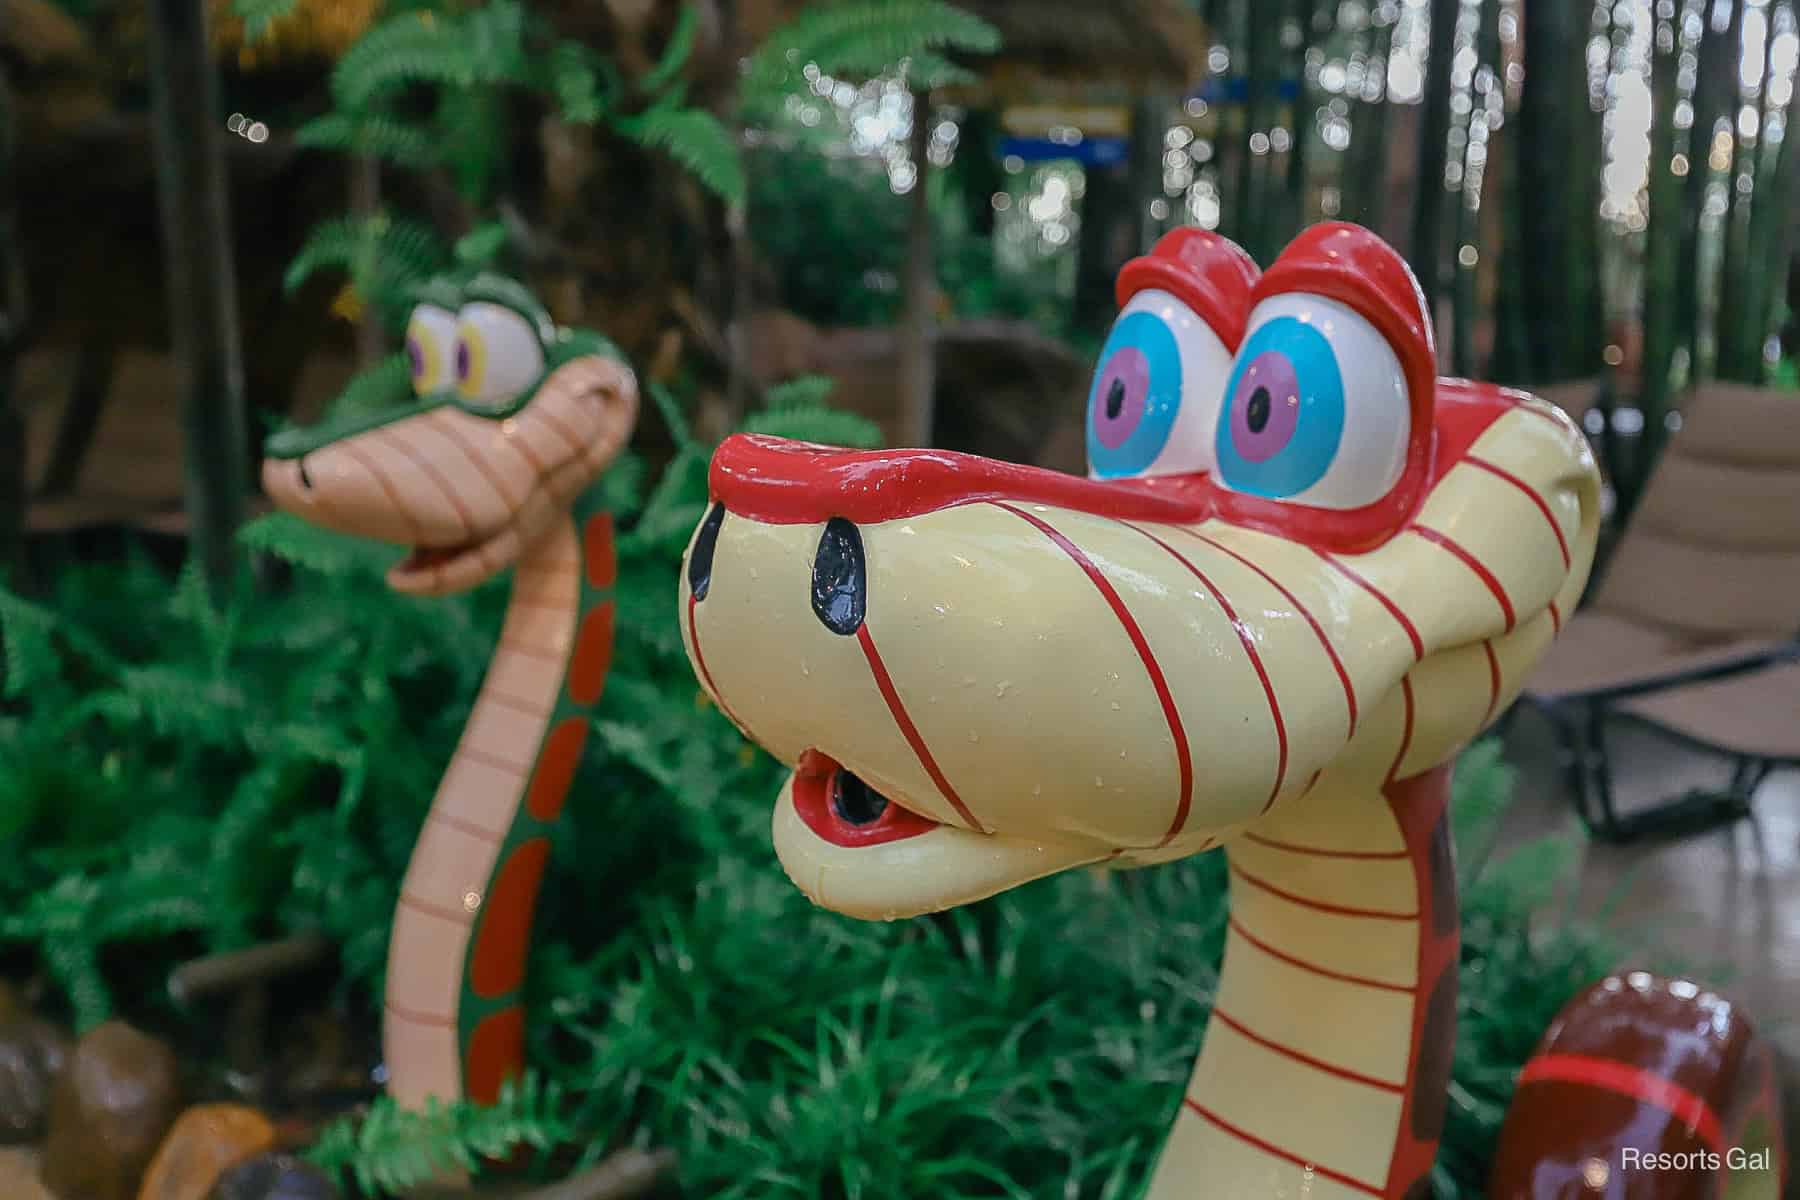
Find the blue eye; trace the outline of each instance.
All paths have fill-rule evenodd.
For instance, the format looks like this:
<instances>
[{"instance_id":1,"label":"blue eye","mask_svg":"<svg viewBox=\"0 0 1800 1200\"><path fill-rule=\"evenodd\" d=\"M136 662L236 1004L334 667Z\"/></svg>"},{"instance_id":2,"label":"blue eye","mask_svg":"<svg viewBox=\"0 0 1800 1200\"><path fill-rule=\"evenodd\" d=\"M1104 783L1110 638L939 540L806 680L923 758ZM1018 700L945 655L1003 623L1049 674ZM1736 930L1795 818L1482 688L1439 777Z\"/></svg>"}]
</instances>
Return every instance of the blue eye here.
<instances>
[{"instance_id":1,"label":"blue eye","mask_svg":"<svg viewBox=\"0 0 1800 1200\"><path fill-rule=\"evenodd\" d=\"M1090 474L1097 479L1203 470L1210 466L1210 433L1213 398L1230 357L1215 333L1187 307L1167 292L1149 289L1134 296L1116 322L1101 354L1088 402L1086 437Z\"/></svg>"},{"instance_id":2,"label":"blue eye","mask_svg":"<svg viewBox=\"0 0 1800 1200\"><path fill-rule=\"evenodd\" d=\"M1407 386L1396 354L1378 331L1356 312L1334 301L1298 293L1274 297L1258 305L1226 386L1213 440L1220 482L1237 492L1331 508L1354 508L1375 502L1396 482L1404 466L1411 426Z\"/></svg>"},{"instance_id":3,"label":"blue eye","mask_svg":"<svg viewBox=\"0 0 1800 1200\"><path fill-rule=\"evenodd\" d=\"M1333 346L1321 332L1289 315L1262 324L1240 349L1237 365L1227 386L1225 404L1218 423L1216 453L1221 477L1233 490L1275 498L1292 497L1319 482L1339 450L1344 425L1345 401L1343 381Z\"/></svg>"}]
</instances>

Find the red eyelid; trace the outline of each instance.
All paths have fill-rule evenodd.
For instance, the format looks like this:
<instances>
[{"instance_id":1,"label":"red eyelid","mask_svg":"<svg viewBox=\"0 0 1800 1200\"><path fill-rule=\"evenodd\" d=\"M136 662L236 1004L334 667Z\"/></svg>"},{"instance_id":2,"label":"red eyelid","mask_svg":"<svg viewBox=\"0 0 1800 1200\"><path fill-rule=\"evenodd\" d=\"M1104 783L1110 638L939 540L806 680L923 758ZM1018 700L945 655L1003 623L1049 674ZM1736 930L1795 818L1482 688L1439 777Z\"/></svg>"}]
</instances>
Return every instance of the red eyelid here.
<instances>
[{"instance_id":1,"label":"red eyelid","mask_svg":"<svg viewBox=\"0 0 1800 1200\"><path fill-rule=\"evenodd\" d=\"M1149 254L1129 261L1117 276L1115 296L1122 309L1137 292L1152 289L1167 290L1207 323L1229 351L1234 352L1242 341L1259 270L1249 255L1234 243L1218 235L1193 227L1182 227L1162 237Z\"/></svg>"}]
</instances>

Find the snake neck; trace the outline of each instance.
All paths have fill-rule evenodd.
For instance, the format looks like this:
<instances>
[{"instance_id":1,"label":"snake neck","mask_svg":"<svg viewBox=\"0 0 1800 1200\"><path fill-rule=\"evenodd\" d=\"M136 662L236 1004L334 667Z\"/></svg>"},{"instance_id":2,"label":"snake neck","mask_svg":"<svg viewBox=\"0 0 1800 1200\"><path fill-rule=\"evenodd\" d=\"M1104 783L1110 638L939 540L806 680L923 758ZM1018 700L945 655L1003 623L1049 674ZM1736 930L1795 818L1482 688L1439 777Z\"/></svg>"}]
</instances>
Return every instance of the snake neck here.
<instances>
[{"instance_id":1,"label":"snake neck","mask_svg":"<svg viewBox=\"0 0 1800 1200\"><path fill-rule=\"evenodd\" d=\"M590 708L599 701L611 657L615 561L612 522L592 488L518 560L498 645L453 756L435 795L403 883L392 932L385 994L384 1045L391 1094L406 1107L421 1107L429 1097L491 1103L524 1062L524 1015L521 992L536 898L561 810L588 734Z\"/></svg>"},{"instance_id":2,"label":"snake neck","mask_svg":"<svg viewBox=\"0 0 1800 1200\"><path fill-rule=\"evenodd\" d=\"M1327 773L1275 823L1229 845L1231 918L1224 964L1214 1009L1189 1086L1153 1178L1150 1197L1425 1197L1441 1127L1453 1046L1458 935L1453 856L1447 821L1448 765L1402 781L1335 779Z\"/></svg>"}]
</instances>

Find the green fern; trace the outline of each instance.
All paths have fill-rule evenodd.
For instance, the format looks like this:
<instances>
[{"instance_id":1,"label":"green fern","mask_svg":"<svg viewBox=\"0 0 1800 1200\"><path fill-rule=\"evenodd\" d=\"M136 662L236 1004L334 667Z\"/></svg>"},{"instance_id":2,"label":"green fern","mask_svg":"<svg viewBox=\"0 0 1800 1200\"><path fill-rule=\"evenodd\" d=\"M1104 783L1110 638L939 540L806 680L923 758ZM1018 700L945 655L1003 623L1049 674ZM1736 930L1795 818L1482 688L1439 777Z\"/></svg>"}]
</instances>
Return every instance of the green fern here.
<instances>
[{"instance_id":1,"label":"green fern","mask_svg":"<svg viewBox=\"0 0 1800 1200\"><path fill-rule=\"evenodd\" d=\"M405 354L395 354L387 357L353 377L329 405L328 416L337 417L394 410L412 400L411 366Z\"/></svg>"},{"instance_id":2,"label":"green fern","mask_svg":"<svg viewBox=\"0 0 1800 1200\"><path fill-rule=\"evenodd\" d=\"M682 7L675 27L657 63L641 82L642 90L650 94L659 93L678 76L691 54L698 24L698 14L694 5L688 3Z\"/></svg>"},{"instance_id":3,"label":"green fern","mask_svg":"<svg viewBox=\"0 0 1800 1200\"><path fill-rule=\"evenodd\" d=\"M823 407L793 407L754 414L744 422L742 428L747 432L766 434L826 445L859 448L873 448L883 444L882 432L876 423L859 415Z\"/></svg>"},{"instance_id":4,"label":"green fern","mask_svg":"<svg viewBox=\"0 0 1800 1200\"><path fill-rule=\"evenodd\" d=\"M331 112L306 122L294 134L298 145L375 157L404 168L423 169L436 165L440 160L440 153L429 131L397 118L379 113Z\"/></svg>"},{"instance_id":5,"label":"green fern","mask_svg":"<svg viewBox=\"0 0 1800 1200\"><path fill-rule=\"evenodd\" d=\"M555 99L564 118L575 124L592 124L600 120L607 109L602 94L602 80L598 58L592 50L575 42L561 40L549 53L544 66L545 86Z\"/></svg>"},{"instance_id":6,"label":"green fern","mask_svg":"<svg viewBox=\"0 0 1800 1200\"><path fill-rule=\"evenodd\" d=\"M800 409L815 409L825 406L835 386L835 381L827 376L813 374L799 376L767 388L763 397L764 408L771 411L782 411Z\"/></svg>"},{"instance_id":7,"label":"green fern","mask_svg":"<svg viewBox=\"0 0 1800 1200\"><path fill-rule=\"evenodd\" d=\"M315 273L324 270L344 270L363 302L373 307L385 326L396 330L403 327L413 304L413 289L422 281L451 267L451 251L434 230L422 223L381 213L369 218L331 218L315 228L284 274L284 287L293 292Z\"/></svg>"},{"instance_id":8,"label":"green fern","mask_svg":"<svg viewBox=\"0 0 1800 1200\"><path fill-rule=\"evenodd\" d=\"M941 0L843 0L837 4L808 6L792 22L772 35L753 56L747 78L751 89L781 87L809 62L828 74L856 78L870 77L895 69L906 59L938 51L928 62L940 73L949 65L942 53L991 54L1000 47L999 31L982 19Z\"/></svg>"},{"instance_id":9,"label":"green fern","mask_svg":"<svg viewBox=\"0 0 1800 1200\"><path fill-rule=\"evenodd\" d=\"M622 132L646 147L659 148L695 175L700 181L728 204L738 205L744 202L746 186L742 160L735 140L720 120L707 110L667 104L652 108L635 117L620 119L617 123Z\"/></svg>"},{"instance_id":10,"label":"green fern","mask_svg":"<svg viewBox=\"0 0 1800 1200\"><path fill-rule=\"evenodd\" d=\"M239 532L239 542L250 551L265 553L289 563L326 576L358 576L378 579L402 554L398 550L365 540L326 530L285 512L274 512L252 519Z\"/></svg>"},{"instance_id":11,"label":"green fern","mask_svg":"<svg viewBox=\"0 0 1800 1200\"><path fill-rule=\"evenodd\" d=\"M431 1097L422 1111L403 1108L389 1096L379 1097L361 1118L343 1117L324 1127L307 1158L343 1183L352 1178L365 1193L405 1192L455 1169L478 1174L485 1161L502 1159L525 1145L543 1152L573 1139L575 1131L561 1114L564 1105L561 1089L528 1072L520 1079L507 1081L494 1105L484 1106L463 1099L446 1105Z\"/></svg>"},{"instance_id":12,"label":"green fern","mask_svg":"<svg viewBox=\"0 0 1800 1200\"><path fill-rule=\"evenodd\" d=\"M480 77L474 49L463 36L462 24L453 17L427 9L398 14L368 29L341 57L333 71L329 86L340 110L361 111L379 92L411 83L429 82L453 88L472 86Z\"/></svg>"}]
</instances>

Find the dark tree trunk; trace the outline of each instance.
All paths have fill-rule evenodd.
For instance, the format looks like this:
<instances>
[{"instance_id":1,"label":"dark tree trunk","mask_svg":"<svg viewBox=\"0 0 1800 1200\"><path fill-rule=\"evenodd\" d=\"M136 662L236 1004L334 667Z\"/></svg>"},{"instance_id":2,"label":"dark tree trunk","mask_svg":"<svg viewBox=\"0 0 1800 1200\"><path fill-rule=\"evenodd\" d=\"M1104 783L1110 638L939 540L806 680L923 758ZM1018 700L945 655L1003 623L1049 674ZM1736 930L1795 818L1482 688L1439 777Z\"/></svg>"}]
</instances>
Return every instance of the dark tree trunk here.
<instances>
[{"instance_id":1,"label":"dark tree trunk","mask_svg":"<svg viewBox=\"0 0 1800 1200\"><path fill-rule=\"evenodd\" d=\"M1725 248L1721 278L1718 330L1720 377L1754 384L1761 378L1761 344L1765 333L1754 297L1759 275L1767 263L1756 258L1757 248L1753 245L1752 220L1764 197L1756 194L1765 180L1757 162L1767 134L1766 124L1759 124L1756 141L1748 146L1734 122L1730 176L1727 182L1728 207L1724 222ZM1759 97L1766 93L1772 80L1774 29L1766 30ZM1732 110L1735 114L1742 96L1734 85ZM1739 179L1748 179L1754 191L1740 190Z\"/></svg>"},{"instance_id":2,"label":"dark tree trunk","mask_svg":"<svg viewBox=\"0 0 1800 1200\"><path fill-rule=\"evenodd\" d=\"M1516 263L1533 263L1534 269L1521 271L1519 313L1523 323L1526 356L1519 382L1546 382L1557 377L1565 317L1564 267L1558 259L1567 249L1566 206L1558 201L1566 194L1572 132L1566 71L1571 9L1585 6L1585 0L1541 1L1524 5L1523 34L1525 71L1513 145L1519 243L1511 249Z\"/></svg>"},{"instance_id":3,"label":"dark tree trunk","mask_svg":"<svg viewBox=\"0 0 1800 1200\"><path fill-rule=\"evenodd\" d=\"M1111 322L1114 309L1114 282L1117 272L1131 252L1136 229L1129 163L1089 169L1081 202L1073 318L1078 329L1101 329Z\"/></svg>"},{"instance_id":4,"label":"dark tree trunk","mask_svg":"<svg viewBox=\"0 0 1800 1200\"><path fill-rule=\"evenodd\" d=\"M1431 0L1428 58L1419 127L1418 171L1412 219L1411 260L1427 299L1427 310L1435 321L1436 301L1442 282L1441 262L1447 192L1444 185L1450 117L1451 71L1456 25L1460 10L1460 0Z\"/></svg>"},{"instance_id":5,"label":"dark tree trunk","mask_svg":"<svg viewBox=\"0 0 1800 1200\"><path fill-rule=\"evenodd\" d=\"M233 574L235 533L243 514L248 477L246 420L236 300L231 260L227 197L221 159L218 84L209 53L204 0L153 0L148 10L150 63L166 283L174 347L181 368L187 504L192 550L199 558L217 595Z\"/></svg>"},{"instance_id":6,"label":"dark tree trunk","mask_svg":"<svg viewBox=\"0 0 1800 1200\"><path fill-rule=\"evenodd\" d=\"M1676 285L1682 221L1680 180L1670 170L1675 143L1673 123L1678 94L1677 78L1679 55L1675 37L1663 37L1659 27L1652 65L1653 116L1650 136L1649 205L1644 299L1645 325L1641 394L1645 425L1635 469L1629 478L1615 478L1619 491L1620 519L1627 517L1667 432L1664 421L1669 405L1672 366L1679 333L1676 321Z\"/></svg>"},{"instance_id":7,"label":"dark tree trunk","mask_svg":"<svg viewBox=\"0 0 1800 1200\"><path fill-rule=\"evenodd\" d=\"M909 218L903 284L903 310L898 333L900 442L907 446L927 446L933 443L935 377L933 347L935 292L935 263L929 204L931 105L928 94L915 91L910 149L916 174L908 199Z\"/></svg>"},{"instance_id":8,"label":"dark tree trunk","mask_svg":"<svg viewBox=\"0 0 1800 1200\"><path fill-rule=\"evenodd\" d=\"M1687 175L1681 187L1683 213L1678 259L1674 279L1677 301L1675 320L1680 344L1687 349L1691 379L1701 375L1705 342L1699 230L1707 189L1714 174L1709 161L1715 125L1722 119L1730 120L1735 131L1734 99L1737 93L1743 5L1734 0L1726 30L1715 29L1711 20L1713 0L1702 5L1702 32L1696 54L1697 70L1692 97L1693 119L1687 137Z\"/></svg>"},{"instance_id":9,"label":"dark tree trunk","mask_svg":"<svg viewBox=\"0 0 1800 1200\"><path fill-rule=\"evenodd\" d=\"M1129 156L1129 202L1132 208L1130 256L1147 252L1155 238L1156 224L1150 212L1150 200L1162 194L1162 158L1164 150L1164 135L1172 102L1162 95L1150 95L1139 98L1133 105Z\"/></svg>"},{"instance_id":10,"label":"dark tree trunk","mask_svg":"<svg viewBox=\"0 0 1800 1200\"><path fill-rule=\"evenodd\" d=\"M1800 134L1800 85L1792 89L1785 111L1784 136L1772 159L1764 155L1766 175L1759 172L1759 184L1752 211L1751 241L1756 261L1756 283L1750 311L1764 338L1777 327L1779 302L1786 295L1792 245L1796 163L1800 163L1800 154L1793 153ZM1784 111L1773 104L1765 104L1764 129L1770 124L1768 118ZM1770 81L1765 79L1765 98Z\"/></svg>"},{"instance_id":11,"label":"dark tree trunk","mask_svg":"<svg viewBox=\"0 0 1800 1200\"><path fill-rule=\"evenodd\" d=\"M1595 109L1590 99L1586 57L1588 25L1578 19L1572 21L1563 50L1563 93L1570 124L1566 153L1567 175L1560 195L1565 206L1563 225L1565 237L1559 259L1563 289L1561 342L1548 378L1586 378L1600 370L1606 341L1604 299L1600 285L1600 216L1604 113Z\"/></svg>"},{"instance_id":12,"label":"dark tree trunk","mask_svg":"<svg viewBox=\"0 0 1800 1200\"><path fill-rule=\"evenodd\" d=\"M1246 60L1242 74L1247 89L1244 110L1244 125L1237 149L1239 154L1236 194L1234 198L1237 240L1260 262L1267 263L1271 257L1268 243L1271 227L1266 181L1270 174L1270 152L1254 153L1250 144L1259 132L1266 136L1273 126L1276 109L1280 59L1279 18L1272 19L1266 8L1259 14L1251 4L1245 16Z\"/></svg>"},{"instance_id":13,"label":"dark tree trunk","mask_svg":"<svg viewBox=\"0 0 1800 1200\"><path fill-rule=\"evenodd\" d=\"M1382 73L1379 99L1355 105L1343 201L1341 211L1346 218L1373 228L1381 225L1389 181L1390 149L1386 140L1390 108L1386 92L1386 65L1391 54L1396 21L1374 29L1370 51L1370 63L1380 60Z\"/></svg>"},{"instance_id":14,"label":"dark tree trunk","mask_svg":"<svg viewBox=\"0 0 1800 1200\"><path fill-rule=\"evenodd\" d=\"M23 530L27 490L24 419L13 398L14 370L26 319L27 298L17 225L15 142L11 93L5 75L0 72L0 577L0 581L17 588L23 563Z\"/></svg>"}]
</instances>

